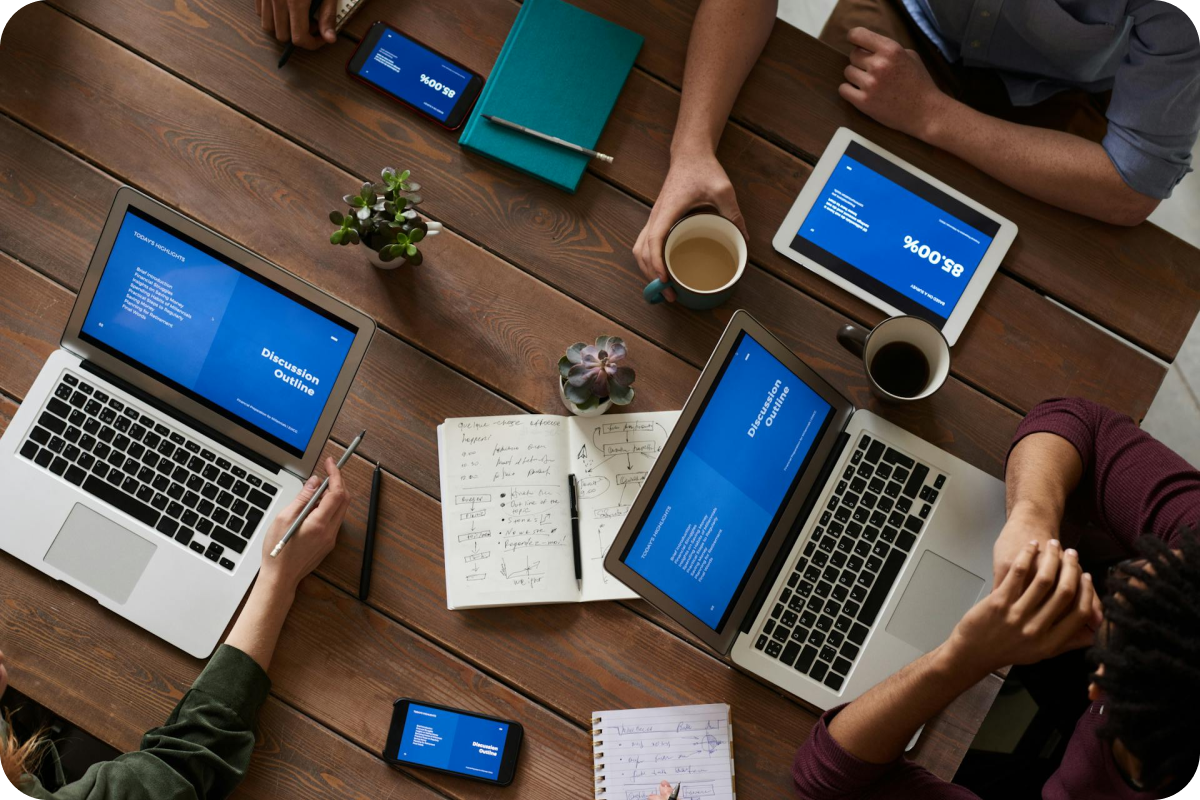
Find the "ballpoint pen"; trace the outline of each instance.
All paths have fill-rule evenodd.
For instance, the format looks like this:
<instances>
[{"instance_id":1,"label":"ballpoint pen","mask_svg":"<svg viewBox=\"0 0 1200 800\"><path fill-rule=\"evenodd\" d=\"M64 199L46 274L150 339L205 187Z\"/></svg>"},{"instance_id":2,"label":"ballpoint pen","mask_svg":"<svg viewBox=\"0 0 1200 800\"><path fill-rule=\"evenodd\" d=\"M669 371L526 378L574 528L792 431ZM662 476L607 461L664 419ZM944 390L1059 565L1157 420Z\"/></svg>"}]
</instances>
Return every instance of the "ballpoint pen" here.
<instances>
[{"instance_id":1,"label":"ballpoint pen","mask_svg":"<svg viewBox=\"0 0 1200 800\"><path fill-rule=\"evenodd\" d=\"M373 553L377 523L379 495L381 486L381 467L377 461L373 475L364 543L363 558L360 576L359 600L366 603L369 593L373 563Z\"/></svg>"},{"instance_id":2,"label":"ballpoint pen","mask_svg":"<svg viewBox=\"0 0 1200 800\"><path fill-rule=\"evenodd\" d=\"M568 477L570 504L574 565L577 587L582 591L582 570L581 547L579 525L578 502L577 486L575 476L571 473Z\"/></svg>"},{"instance_id":3,"label":"ballpoint pen","mask_svg":"<svg viewBox=\"0 0 1200 800\"><path fill-rule=\"evenodd\" d=\"M302 510L297 518L289 527L280 541L273 549L270 554L272 558L276 557L303 522L324 493L329 483L329 477L327 476ZM365 429L352 441L337 464L339 470L346 464L366 435Z\"/></svg>"},{"instance_id":4,"label":"ballpoint pen","mask_svg":"<svg viewBox=\"0 0 1200 800\"><path fill-rule=\"evenodd\" d=\"M683 783L679 783L667 799L668 800L677 800Z\"/></svg>"},{"instance_id":5,"label":"ballpoint pen","mask_svg":"<svg viewBox=\"0 0 1200 800\"><path fill-rule=\"evenodd\" d=\"M488 121L541 139L609 163L613 163L613 158L597 151L589 149L557 137L534 130L525 126L490 115L480 115Z\"/></svg>"}]
</instances>

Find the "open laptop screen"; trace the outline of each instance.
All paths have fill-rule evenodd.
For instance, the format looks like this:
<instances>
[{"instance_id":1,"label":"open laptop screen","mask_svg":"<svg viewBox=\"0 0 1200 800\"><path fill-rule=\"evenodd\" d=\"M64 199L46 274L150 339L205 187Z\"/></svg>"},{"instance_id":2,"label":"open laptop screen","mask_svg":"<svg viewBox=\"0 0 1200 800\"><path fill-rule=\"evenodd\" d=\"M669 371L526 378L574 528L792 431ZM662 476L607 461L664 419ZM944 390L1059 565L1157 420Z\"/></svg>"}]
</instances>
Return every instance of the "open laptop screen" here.
<instances>
[{"instance_id":1,"label":"open laptop screen","mask_svg":"<svg viewBox=\"0 0 1200 800\"><path fill-rule=\"evenodd\" d=\"M773 527L833 415L834 408L746 332L742 332L655 495L639 529L621 557L621 561L713 630L723 629L735 600L753 570Z\"/></svg>"},{"instance_id":2,"label":"open laptop screen","mask_svg":"<svg viewBox=\"0 0 1200 800\"><path fill-rule=\"evenodd\" d=\"M268 282L206 246L129 207L126 212L81 329L81 338L174 388L291 453L302 456L312 436L357 333L358 329L286 290Z\"/></svg>"}]
</instances>

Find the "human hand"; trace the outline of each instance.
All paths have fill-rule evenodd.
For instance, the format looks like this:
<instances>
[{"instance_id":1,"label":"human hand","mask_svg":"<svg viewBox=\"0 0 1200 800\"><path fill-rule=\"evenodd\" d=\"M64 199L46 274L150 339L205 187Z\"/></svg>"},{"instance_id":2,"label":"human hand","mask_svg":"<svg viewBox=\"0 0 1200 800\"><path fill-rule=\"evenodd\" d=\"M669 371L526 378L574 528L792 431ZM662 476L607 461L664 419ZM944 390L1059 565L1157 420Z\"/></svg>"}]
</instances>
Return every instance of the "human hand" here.
<instances>
[{"instance_id":1,"label":"human hand","mask_svg":"<svg viewBox=\"0 0 1200 800\"><path fill-rule=\"evenodd\" d=\"M1002 581L986 598L971 609L958 624L945 644L955 663L981 676L1009 664L1030 664L1091 644L1100 622L1095 603L1095 591L1091 576L1082 572L1076 551L1068 549L1064 552L1056 539L1043 546L1032 540L1021 549Z\"/></svg>"},{"instance_id":2,"label":"human hand","mask_svg":"<svg viewBox=\"0 0 1200 800\"><path fill-rule=\"evenodd\" d=\"M660 783L657 793L648 795L647 800L668 800L674 788L665 780Z\"/></svg>"},{"instance_id":3,"label":"human hand","mask_svg":"<svg viewBox=\"0 0 1200 800\"><path fill-rule=\"evenodd\" d=\"M635 242L633 252L641 270L648 281L658 279L666 282L669 278L663 256L665 240L673 224L691 210L704 205L714 206L718 213L732 221L748 239L745 222L739 209L733 187L725 171L713 153L673 156L670 169L646 224ZM662 292L667 301L675 301L675 292L668 288Z\"/></svg>"},{"instance_id":4,"label":"human hand","mask_svg":"<svg viewBox=\"0 0 1200 800\"><path fill-rule=\"evenodd\" d=\"M1046 516L1017 505L1011 512L993 547L993 587L998 587L1001 583L1019 554L1032 541L1038 542L1039 546L1045 546L1052 540L1058 538L1058 525Z\"/></svg>"},{"instance_id":5,"label":"human hand","mask_svg":"<svg viewBox=\"0 0 1200 800\"><path fill-rule=\"evenodd\" d=\"M319 37L312 33L312 23L310 19L310 0L255 0L256 13L260 18L263 31L274 35L280 43L291 42L300 47L310 50L316 50L324 44L336 42L335 19L337 0L323 0L318 12L316 25L320 33Z\"/></svg>"},{"instance_id":6,"label":"human hand","mask_svg":"<svg viewBox=\"0 0 1200 800\"><path fill-rule=\"evenodd\" d=\"M952 99L938 88L915 51L905 49L895 41L860 26L849 30L848 41L855 46L844 74L847 82L839 86L839 95L861 111L884 125L921 139L927 139L930 127L940 121Z\"/></svg>"},{"instance_id":7,"label":"human hand","mask_svg":"<svg viewBox=\"0 0 1200 800\"><path fill-rule=\"evenodd\" d=\"M320 478L311 476L297 496L275 519L263 540L263 556L259 580L268 586L292 592L303 578L315 569L333 548L350 500L339 470L333 458L326 458L324 465L329 477L329 485L317 504L278 555L273 558L269 555L320 485Z\"/></svg>"}]
</instances>

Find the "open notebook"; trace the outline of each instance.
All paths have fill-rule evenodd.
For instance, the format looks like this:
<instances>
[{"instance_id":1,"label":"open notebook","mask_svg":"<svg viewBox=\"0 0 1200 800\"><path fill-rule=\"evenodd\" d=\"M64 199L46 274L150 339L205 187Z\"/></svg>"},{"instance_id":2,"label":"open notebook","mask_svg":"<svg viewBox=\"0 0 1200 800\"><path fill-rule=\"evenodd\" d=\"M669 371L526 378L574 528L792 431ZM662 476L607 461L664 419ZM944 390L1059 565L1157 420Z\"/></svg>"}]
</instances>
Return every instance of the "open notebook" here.
<instances>
[{"instance_id":1,"label":"open notebook","mask_svg":"<svg viewBox=\"0 0 1200 800\"><path fill-rule=\"evenodd\" d=\"M621 599L638 597L603 569L603 559L679 414L674 411L601 416L593 418L525 415L448 419L438 429L447 603L449 609ZM569 483L571 473L576 476L582 562L582 590L575 579Z\"/></svg>"},{"instance_id":2,"label":"open notebook","mask_svg":"<svg viewBox=\"0 0 1200 800\"><path fill-rule=\"evenodd\" d=\"M595 712L592 718L596 799L601 800L643 800L665 780L673 787L680 785L679 800L736 800L730 708L726 703L662 708Z\"/></svg>"}]
</instances>

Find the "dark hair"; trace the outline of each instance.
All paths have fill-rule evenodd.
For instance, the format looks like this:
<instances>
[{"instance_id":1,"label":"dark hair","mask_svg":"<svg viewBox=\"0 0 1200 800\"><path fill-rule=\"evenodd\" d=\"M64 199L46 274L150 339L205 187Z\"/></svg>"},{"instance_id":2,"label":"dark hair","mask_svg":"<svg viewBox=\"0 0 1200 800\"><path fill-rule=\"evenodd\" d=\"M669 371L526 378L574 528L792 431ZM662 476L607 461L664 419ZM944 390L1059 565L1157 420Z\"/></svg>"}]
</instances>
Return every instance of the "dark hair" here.
<instances>
[{"instance_id":1,"label":"dark hair","mask_svg":"<svg viewBox=\"0 0 1200 800\"><path fill-rule=\"evenodd\" d=\"M1107 642L1090 650L1089 659L1104 666L1104 673L1094 680L1107 696L1107 721L1097 734L1109 741L1118 739L1142 763L1141 784L1157 790L1170 789L1167 795L1182 788L1196 772L1200 756L1200 531L1187 529L1172 546L1153 536L1140 537L1136 546L1146 561L1125 561L1111 574L1103 602L1106 621L1112 632Z\"/></svg>"}]
</instances>

